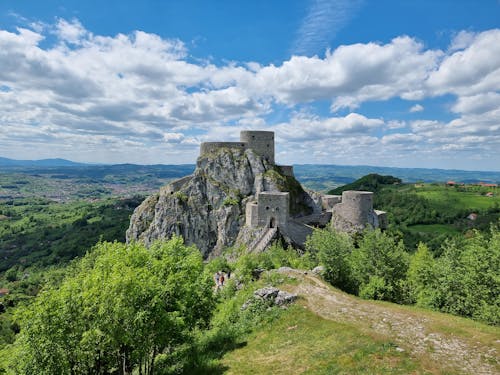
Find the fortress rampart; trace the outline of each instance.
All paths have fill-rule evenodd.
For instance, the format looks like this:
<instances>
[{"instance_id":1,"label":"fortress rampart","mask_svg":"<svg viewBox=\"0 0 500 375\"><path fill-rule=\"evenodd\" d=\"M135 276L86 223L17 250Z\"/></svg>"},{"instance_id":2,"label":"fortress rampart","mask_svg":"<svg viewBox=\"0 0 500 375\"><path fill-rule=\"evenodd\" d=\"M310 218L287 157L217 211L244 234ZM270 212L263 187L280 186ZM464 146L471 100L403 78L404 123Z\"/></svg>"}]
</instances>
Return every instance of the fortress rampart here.
<instances>
[{"instance_id":1,"label":"fortress rampart","mask_svg":"<svg viewBox=\"0 0 500 375\"><path fill-rule=\"evenodd\" d=\"M367 223L371 223L369 216L373 210L373 192L355 191L344 191L342 195L342 201L338 206L337 210L342 212L344 218L356 225L364 225Z\"/></svg>"},{"instance_id":2,"label":"fortress rampart","mask_svg":"<svg viewBox=\"0 0 500 375\"><path fill-rule=\"evenodd\" d=\"M373 193L362 191L344 191L341 195L321 195L318 202L320 211L306 219L312 222L319 222L317 215L325 215L332 218L331 226L337 230L347 232L355 232L363 230L366 226L386 228L387 224L386 212L373 210ZM293 220L289 222L290 217L289 206L290 197L288 192L263 191L256 194L255 199L246 204L245 211L246 225L253 228L279 228L284 231L293 227ZM275 165L274 131L252 131L246 130L240 132L240 142L203 142L200 147L200 156L215 152L223 148L242 150L251 150L266 160L271 164ZM293 166L283 165L277 166L279 172L285 176L294 177ZM168 188L171 194L179 187L172 183Z\"/></svg>"},{"instance_id":3,"label":"fortress rampart","mask_svg":"<svg viewBox=\"0 0 500 375\"><path fill-rule=\"evenodd\" d=\"M275 163L274 138L274 132L268 131L240 131L240 142L203 142L200 147L200 155L215 152L219 149L223 148L240 149L244 150L247 149L251 149L261 156L265 158L269 163L273 164Z\"/></svg>"},{"instance_id":4,"label":"fortress rampart","mask_svg":"<svg viewBox=\"0 0 500 375\"><path fill-rule=\"evenodd\" d=\"M216 152L217 150L222 148L241 149L243 150L247 148L247 147L246 143L240 142L203 142L200 147L200 155L208 154L209 153Z\"/></svg>"},{"instance_id":5,"label":"fortress rampart","mask_svg":"<svg viewBox=\"0 0 500 375\"><path fill-rule=\"evenodd\" d=\"M281 171L284 176L294 177L293 166L289 165L279 165L279 167Z\"/></svg>"}]
</instances>

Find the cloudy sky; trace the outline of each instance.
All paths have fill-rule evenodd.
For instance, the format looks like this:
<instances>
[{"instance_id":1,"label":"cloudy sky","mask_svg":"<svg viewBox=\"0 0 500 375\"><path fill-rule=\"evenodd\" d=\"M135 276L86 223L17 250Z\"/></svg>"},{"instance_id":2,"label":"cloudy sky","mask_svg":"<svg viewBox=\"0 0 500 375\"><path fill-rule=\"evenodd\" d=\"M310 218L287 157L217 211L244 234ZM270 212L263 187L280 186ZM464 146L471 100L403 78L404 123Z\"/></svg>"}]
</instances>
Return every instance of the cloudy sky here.
<instances>
[{"instance_id":1,"label":"cloudy sky","mask_svg":"<svg viewBox=\"0 0 500 375\"><path fill-rule=\"evenodd\" d=\"M195 163L201 141L236 140L241 129L274 130L277 136L277 161L284 164L331 164L500 170L500 0L391 1L387 0L252 0L184 1L2 0L0 4L0 156L19 159L63 158L85 162L122 163Z\"/></svg>"}]
</instances>

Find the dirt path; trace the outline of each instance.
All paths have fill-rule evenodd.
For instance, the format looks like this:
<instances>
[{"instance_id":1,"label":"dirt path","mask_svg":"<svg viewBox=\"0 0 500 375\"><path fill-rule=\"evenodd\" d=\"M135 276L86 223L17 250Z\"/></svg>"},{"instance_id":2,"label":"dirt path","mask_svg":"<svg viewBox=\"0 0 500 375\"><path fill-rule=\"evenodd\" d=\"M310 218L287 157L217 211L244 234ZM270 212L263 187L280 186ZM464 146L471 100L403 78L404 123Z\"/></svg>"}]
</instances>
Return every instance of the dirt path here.
<instances>
[{"instance_id":1,"label":"dirt path","mask_svg":"<svg viewBox=\"0 0 500 375\"><path fill-rule=\"evenodd\" d=\"M500 338L487 340L492 345L487 345L475 338L473 334L482 335L480 331L469 330L460 336L454 333L454 324L446 322L447 315L440 315L438 319L431 313L423 313L392 304L374 302L362 300L346 294L332 288L313 274L295 270L287 269L282 272L301 281L296 285L290 285L286 289L304 298L307 307L325 319L354 323L362 329L386 336L398 346L398 350L409 351L412 355L422 360L438 361L444 368L468 374L500 374Z\"/></svg>"}]
</instances>

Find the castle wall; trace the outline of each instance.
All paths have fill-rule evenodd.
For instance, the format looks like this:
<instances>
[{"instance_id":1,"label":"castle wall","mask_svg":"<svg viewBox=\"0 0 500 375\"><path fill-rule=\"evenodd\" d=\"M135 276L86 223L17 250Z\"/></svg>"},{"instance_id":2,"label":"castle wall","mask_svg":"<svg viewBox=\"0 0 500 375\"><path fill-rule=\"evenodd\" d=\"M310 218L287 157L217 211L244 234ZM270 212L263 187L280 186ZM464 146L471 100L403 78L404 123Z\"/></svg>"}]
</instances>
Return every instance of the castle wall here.
<instances>
[{"instance_id":1,"label":"castle wall","mask_svg":"<svg viewBox=\"0 0 500 375\"><path fill-rule=\"evenodd\" d=\"M374 212L377 218L378 224L378 226L382 229L386 229L388 225L388 220L386 211L374 210Z\"/></svg>"},{"instance_id":2,"label":"castle wall","mask_svg":"<svg viewBox=\"0 0 500 375\"><path fill-rule=\"evenodd\" d=\"M214 152L222 148L240 149L243 150L247 148L247 144L244 142L203 142L200 147L200 155L202 155Z\"/></svg>"},{"instance_id":3,"label":"castle wall","mask_svg":"<svg viewBox=\"0 0 500 375\"><path fill-rule=\"evenodd\" d=\"M258 226L265 227L271 227L271 225L283 228L286 228L288 224L289 210L289 192L260 192L257 197L258 203Z\"/></svg>"},{"instance_id":4,"label":"castle wall","mask_svg":"<svg viewBox=\"0 0 500 375\"><path fill-rule=\"evenodd\" d=\"M258 207L258 203L255 201L251 201L246 204L246 224L251 227L256 229L259 225Z\"/></svg>"},{"instance_id":5,"label":"castle wall","mask_svg":"<svg viewBox=\"0 0 500 375\"><path fill-rule=\"evenodd\" d=\"M270 131L240 131L240 141L246 143L247 143L247 148L253 149L256 153L262 156L269 162L273 164L275 163L274 132Z\"/></svg>"},{"instance_id":6,"label":"castle wall","mask_svg":"<svg viewBox=\"0 0 500 375\"><path fill-rule=\"evenodd\" d=\"M193 177L193 175L189 175L184 177L177 180L173 181L160 189L160 191L164 194L172 194L179 190L190 181Z\"/></svg>"},{"instance_id":7,"label":"castle wall","mask_svg":"<svg viewBox=\"0 0 500 375\"><path fill-rule=\"evenodd\" d=\"M342 199L342 195L323 195L321 198L322 207L323 209L328 211L333 209L333 206L339 203L341 203Z\"/></svg>"},{"instance_id":8,"label":"castle wall","mask_svg":"<svg viewBox=\"0 0 500 375\"><path fill-rule=\"evenodd\" d=\"M294 177L293 166L289 165L279 165L279 167L281 171L284 176Z\"/></svg>"}]
</instances>

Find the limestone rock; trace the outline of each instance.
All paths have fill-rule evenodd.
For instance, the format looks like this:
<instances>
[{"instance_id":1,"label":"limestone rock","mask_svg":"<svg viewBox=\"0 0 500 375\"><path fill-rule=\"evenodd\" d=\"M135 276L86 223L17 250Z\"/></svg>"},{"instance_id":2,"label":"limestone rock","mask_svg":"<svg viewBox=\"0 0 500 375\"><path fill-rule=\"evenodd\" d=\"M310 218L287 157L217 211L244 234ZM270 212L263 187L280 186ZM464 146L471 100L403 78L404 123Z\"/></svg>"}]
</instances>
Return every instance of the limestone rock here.
<instances>
[{"instance_id":1,"label":"limestone rock","mask_svg":"<svg viewBox=\"0 0 500 375\"><path fill-rule=\"evenodd\" d=\"M274 301L277 306L284 306L288 305L292 303L297 299L297 295L283 291L280 290L277 296Z\"/></svg>"},{"instance_id":2,"label":"limestone rock","mask_svg":"<svg viewBox=\"0 0 500 375\"><path fill-rule=\"evenodd\" d=\"M325 271L325 267L323 266L317 266L311 270L312 273L316 275L321 275Z\"/></svg>"},{"instance_id":3,"label":"limestone rock","mask_svg":"<svg viewBox=\"0 0 500 375\"><path fill-rule=\"evenodd\" d=\"M250 149L220 148L213 152L202 154L197 161L197 167L192 175L176 181L162 188L159 193L148 197L133 213L127 233L127 242L140 241L148 245L156 240L169 238L174 234L182 236L187 244L195 244L205 257L219 255L224 247L234 245L240 231L245 225L245 203L262 191L289 191L290 186L294 188L293 199L293 211L298 214L307 214L310 208L302 202L306 194L294 177L281 176L277 167Z\"/></svg>"},{"instance_id":4,"label":"limestone rock","mask_svg":"<svg viewBox=\"0 0 500 375\"><path fill-rule=\"evenodd\" d=\"M264 303L269 307L274 306L284 307L283 308L292 303L297 299L297 295L283 291L275 287L265 287L255 291L253 297L246 301L243 305L241 309L244 310L248 308L252 305L260 301Z\"/></svg>"}]
</instances>

